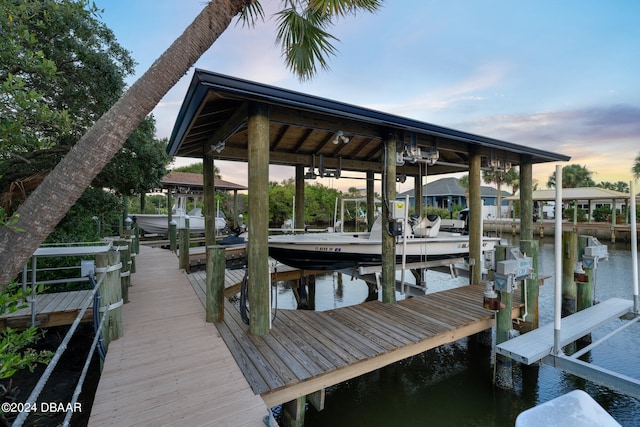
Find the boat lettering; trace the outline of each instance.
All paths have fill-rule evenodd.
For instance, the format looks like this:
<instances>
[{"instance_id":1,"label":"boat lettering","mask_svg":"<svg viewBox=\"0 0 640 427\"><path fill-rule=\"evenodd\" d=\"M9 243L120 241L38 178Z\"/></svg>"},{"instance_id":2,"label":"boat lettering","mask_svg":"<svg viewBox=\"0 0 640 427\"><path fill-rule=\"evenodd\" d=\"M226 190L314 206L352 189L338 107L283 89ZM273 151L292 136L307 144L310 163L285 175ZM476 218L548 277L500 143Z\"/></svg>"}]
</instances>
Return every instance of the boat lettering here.
<instances>
[{"instance_id":1,"label":"boat lettering","mask_svg":"<svg viewBox=\"0 0 640 427\"><path fill-rule=\"evenodd\" d=\"M339 247L315 247L315 251L320 252L341 252L341 248Z\"/></svg>"}]
</instances>

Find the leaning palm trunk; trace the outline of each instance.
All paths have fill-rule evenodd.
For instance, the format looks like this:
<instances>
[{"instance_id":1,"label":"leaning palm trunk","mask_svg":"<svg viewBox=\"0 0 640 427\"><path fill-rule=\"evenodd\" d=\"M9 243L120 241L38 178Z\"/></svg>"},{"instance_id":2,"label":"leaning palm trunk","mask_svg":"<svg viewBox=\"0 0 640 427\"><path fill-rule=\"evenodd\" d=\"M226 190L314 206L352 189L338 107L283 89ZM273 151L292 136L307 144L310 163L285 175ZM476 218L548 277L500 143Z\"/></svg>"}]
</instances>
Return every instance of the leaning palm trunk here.
<instances>
[{"instance_id":1,"label":"leaning palm trunk","mask_svg":"<svg viewBox=\"0 0 640 427\"><path fill-rule=\"evenodd\" d=\"M19 220L14 227L0 227L0 284L7 283L18 274L31 255L52 231L100 171L123 145L130 134L196 61L217 39L246 4L252 3L252 0L212 0L184 32L154 63L147 71L89 130L18 209Z\"/></svg>"}]
</instances>

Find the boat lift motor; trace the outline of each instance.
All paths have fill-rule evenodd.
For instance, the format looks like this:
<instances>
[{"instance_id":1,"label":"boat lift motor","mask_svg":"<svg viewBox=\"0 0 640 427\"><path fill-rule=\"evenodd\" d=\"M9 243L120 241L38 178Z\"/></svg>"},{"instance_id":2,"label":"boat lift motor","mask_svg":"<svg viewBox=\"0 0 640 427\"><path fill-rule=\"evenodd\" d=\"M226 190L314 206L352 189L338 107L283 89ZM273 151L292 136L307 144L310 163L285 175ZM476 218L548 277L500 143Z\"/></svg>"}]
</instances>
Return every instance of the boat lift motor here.
<instances>
[{"instance_id":1,"label":"boat lift motor","mask_svg":"<svg viewBox=\"0 0 640 427\"><path fill-rule=\"evenodd\" d=\"M518 283L522 280L531 278L533 273L533 265L532 258L523 255L518 248L513 247L507 253L507 260L496 262L495 279L495 284L497 289L502 292L512 292L517 289Z\"/></svg>"},{"instance_id":2,"label":"boat lift motor","mask_svg":"<svg viewBox=\"0 0 640 427\"><path fill-rule=\"evenodd\" d=\"M391 204L390 213L391 217L389 223L389 233L393 236L403 236L403 223L406 215L405 210L405 201L392 201Z\"/></svg>"},{"instance_id":3,"label":"boat lift motor","mask_svg":"<svg viewBox=\"0 0 640 427\"><path fill-rule=\"evenodd\" d=\"M599 260L608 260L608 246L600 243L597 238L593 237L588 237L588 246L584 248L584 253L582 257L583 261L584 268L597 269L597 265Z\"/></svg>"}]
</instances>

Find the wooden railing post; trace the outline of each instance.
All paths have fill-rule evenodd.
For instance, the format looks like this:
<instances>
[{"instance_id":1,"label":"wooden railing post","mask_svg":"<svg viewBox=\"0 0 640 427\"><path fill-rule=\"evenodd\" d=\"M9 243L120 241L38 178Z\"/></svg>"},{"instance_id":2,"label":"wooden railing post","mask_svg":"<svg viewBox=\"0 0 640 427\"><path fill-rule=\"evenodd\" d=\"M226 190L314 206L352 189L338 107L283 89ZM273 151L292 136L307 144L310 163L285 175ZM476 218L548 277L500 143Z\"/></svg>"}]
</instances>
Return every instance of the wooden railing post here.
<instances>
[{"instance_id":1,"label":"wooden railing post","mask_svg":"<svg viewBox=\"0 0 640 427\"><path fill-rule=\"evenodd\" d=\"M179 268L183 269L187 272L191 271L190 270L189 259L189 230L185 228L186 229L180 229L179 236L180 234L179 253Z\"/></svg>"},{"instance_id":2,"label":"wooden railing post","mask_svg":"<svg viewBox=\"0 0 640 427\"><path fill-rule=\"evenodd\" d=\"M120 273L121 283L121 293L124 303L129 303L128 294L128 288L130 285L130 251L131 245L129 240L119 240L115 242L118 247L118 251L120 254L120 260L122 264L122 268Z\"/></svg>"},{"instance_id":3,"label":"wooden railing post","mask_svg":"<svg viewBox=\"0 0 640 427\"><path fill-rule=\"evenodd\" d=\"M206 322L222 322L224 319L224 296L225 266L226 262L225 257L225 247L218 245L207 246L206 253L207 258L206 267Z\"/></svg>"},{"instance_id":4,"label":"wooden railing post","mask_svg":"<svg viewBox=\"0 0 640 427\"><path fill-rule=\"evenodd\" d=\"M100 310L103 316L109 316L104 323L102 332L105 348L106 349L111 341L117 339L123 335L123 326L121 312L122 299L120 275L121 266L120 261L120 253L112 250L105 253L96 254L96 272L99 274L106 271L106 275L100 288Z\"/></svg>"}]
</instances>

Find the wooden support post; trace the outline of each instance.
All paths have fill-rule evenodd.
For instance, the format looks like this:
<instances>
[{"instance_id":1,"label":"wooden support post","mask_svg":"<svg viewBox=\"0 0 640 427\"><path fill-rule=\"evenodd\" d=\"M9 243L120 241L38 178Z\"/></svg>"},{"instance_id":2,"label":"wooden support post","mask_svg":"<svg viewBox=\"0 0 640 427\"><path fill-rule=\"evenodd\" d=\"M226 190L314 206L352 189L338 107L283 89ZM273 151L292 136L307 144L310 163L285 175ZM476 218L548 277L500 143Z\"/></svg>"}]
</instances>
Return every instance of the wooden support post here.
<instances>
[{"instance_id":1,"label":"wooden support post","mask_svg":"<svg viewBox=\"0 0 640 427\"><path fill-rule=\"evenodd\" d=\"M250 334L259 336L266 335L269 331L271 326L270 297L270 272L268 262L268 221L269 215L268 204L269 158L269 110L267 105L256 103L251 103L249 108L248 129L248 190L250 195L248 208L251 224L249 228L249 243L247 251L249 277L250 325Z\"/></svg>"},{"instance_id":2,"label":"wooden support post","mask_svg":"<svg viewBox=\"0 0 640 427\"><path fill-rule=\"evenodd\" d=\"M531 278L524 281L524 288L521 293L523 300L526 304L525 308L526 314L525 321L530 323L530 329L537 329L539 326L539 273L538 265L539 253L539 242L536 240L520 240L520 250L524 255L532 258L533 273Z\"/></svg>"},{"instance_id":3,"label":"wooden support post","mask_svg":"<svg viewBox=\"0 0 640 427\"><path fill-rule=\"evenodd\" d=\"M562 234L562 245L563 251L562 300L561 313L562 317L575 313L577 306L576 302L577 294L576 285L574 279L574 272L578 258L577 253L577 233L570 231L564 231Z\"/></svg>"},{"instance_id":4,"label":"wooden support post","mask_svg":"<svg viewBox=\"0 0 640 427\"><path fill-rule=\"evenodd\" d=\"M211 245L206 248L207 253L206 272L206 302L205 306L206 312L206 322L214 322L218 323L224 321L224 295L225 273L225 250L224 246L216 245Z\"/></svg>"},{"instance_id":5,"label":"wooden support post","mask_svg":"<svg viewBox=\"0 0 640 427\"><path fill-rule=\"evenodd\" d=\"M303 229L305 225L304 217L305 201L305 193L304 188L305 184L304 177L304 165L296 165L295 174L295 207L294 218L295 228Z\"/></svg>"},{"instance_id":6,"label":"wooden support post","mask_svg":"<svg viewBox=\"0 0 640 427\"><path fill-rule=\"evenodd\" d=\"M512 328L512 320L511 316L512 298L513 294L510 292L502 292L498 291L498 293L502 308L496 314L496 344L503 343L509 339L509 332ZM497 386L508 390L513 388L512 365L511 359L503 355L497 354L495 360L496 365L494 382ZM506 259L506 254L510 247L499 245L496 248L495 258L496 262L502 261Z\"/></svg>"},{"instance_id":7,"label":"wooden support post","mask_svg":"<svg viewBox=\"0 0 640 427\"><path fill-rule=\"evenodd\" d=\"M171 252L176 252L177 250L177 224L176 222L172 220L169 224L168 235L169 233L170 248Z\"/></svg>"},{"instance_id":8,"label":"wooden support post","mask_svg":"<svg viewBox=\"0 0 640 427\"><path fill-rule=\"evenodd\" d=\"M376 216L375 201L374 183L374 179L375 175L373 171L366 171L366 186L367 208L367 230L370 231L373 224L374 224Z\"/></svg>"},{"instance_id":9,"label":"wooden support post","mask_svg":"<svg viewBox=\"0 0 640 427\"><path fill-rule=\"evenodd\" d=\"M309 310L315 310L316 304L315 305L316 299L316 276L315 274L307 276L307 277L306 283L307 281L308 299L308 304Z\"/></svg>"},{"instance_id":10,"label":"wooden support post","mask_svg":"<svg viewBox=\"0 0 640 427\"><path fill-rule=\"evenodd\" d=\"M203 176L204 208L205 232L205 244L207 248L210 246L215 245L216 231L215 225L217 212L216 213L215 198L215 190L214 181L215 177L214 160L211 155L206 154L203 159Z\"/></svg>"},{"instance_id":11,"label":"wooden support post","mask_svg":"<svg viewBox=\"0 0 640 427\"><path fill-rule=\"evenodd\" d=\"M325 404L325 400L326 390L322 389L314 393L307 395L307 399L312 406L318 411L320 411L324 410Z\"/></svg>"},{"instance_id":12,"label":"wooden support post","mask_svg":"<svg viewBox=\"0 0 640 427\"><path fill-rule=\"evenodd\" d=\"M130 269L130 274L136 273L136 260L137 256L140 252L140 229L138 225L134 223L134 232L132 236L133 250L130 251L131 260Z\"/></svg>"},{"instance_id":13,"label":"wooden support post","mask_svg":"<svg viewBox=\"0 0 640 427\"><path fill-rule=\"evenodd\" d=\"M186 229L180 229L179 234L180 234L179 253L179 268L184 270L188 273L190 270L189 255L189 247L190 243L189 240L190 236L189 234L189 230L185 228Z\"/></svg>"},{"instance_id":14,"label":"wooden support post","mask_svg":"<svg viewBox=\"0 0 640 427\"><path fill-rule=\"evenodd\" d=\"M616 204L616 200L612 198L612 204L611 215L612 219L611 226L611 242L615 244L616 238L615 228L616 224L616 217L617 213Z\"/></svg>"},{"instance_id":15,"label":"wooden support post","mask_svg":"<svg viewBox=\"0 0 640 427\"><path fill-rule=\"evenodd\" d=\"M395 136L394 134L388 134L383 142L386 148L385 150L386 156L383 156L385 164L383 166L386 172L383 182L383 200L384 200L382 212L383 217L382 222L383 228L382 233L382 271L381 275L382 283L382 303L396 304L395 291L395 277L396 237L389 234L389 220L390 214L388 205L396 200L396 156L397 150Z\"/></svg>"},{"instance_id":16,"label":"wooden support post","mask_svg":"<svg viewBox=\"0 0 640 427\"><path fill-rule=\"evenodd\" d=\"M103 326L102 332L105 348L106 349L111 341L115 340L123 335L123 326L121 312L122 299L120 275L120 268L116 268L120 263L120 252L111 250L105 253L100 253L96 254L96 271L99 275L102 271L106 271L106 275L100 288L101 297L100 300L100 309L105 311L101 314L108 317Z\"/></svg>"},{"instance_id":17,"label":"wooden support post","mask_svg":"<svg viewBox=\"0 0 640 427\"><path fill-rule=\"evenodd\" d=\"M531 155L522 154L520 160L520 229L520 236L521 240L533 240L533 186L532 163Z\"/></svg>"},{"instance_id":18,"label":"wooden support post","mask_svg":"<svg viewBox=\"0 0 640 427\"><path fill-rule=\"evenodd\" d=\"M129 303L128 294L128 288L130 285L130 249L131 245L129 240L119 240L115 242L118 247L118 252L120 252L120 260L122 264L122 267L120 275L121 287L121 293L124 303Z\"/></svg>"},{"instance_id":19,"label":"wooden support post","mask_svg":"<svg viewBox=\"0 0 640 427\"><path fill-rule=\"evenodd\" d=\"M593 306L594 299L593 290L593 268L586 267L583 262L583 268L585 272L584 277L578 277L582 280L576 280L577 294L576 292L577 306L577 311ZM585 249L588 245L588 240L590 236L585 235L578 236L577 256L579 261L582 261L582 257L584 254Z\"/></svg>"},{"instance_id":20,"label":"wooden support post","mask_svg":"<svg viewBox=\"0 0 640 427\"><path fill-rule=\"evenodd\" d=\"M481 280L482 244L482 211L481 188L481 156L477 146L470 146L469 161L469 238L469 258L476 264L471 268L470 277L470 284L479 284Z\"/></svg>"},{"instance_id":21,"label":"wooden support post","mask_svg":"<svg viewBox=\"0 0 640 427\"><path fill-rule=\"evenodd\" d=\"M169 187L167 193L167 216L168 226L169 228L172 220L173 220L172 213L172 204L173 206L172 197L172 189L173 188Z\"/></svg>"},{"instance_id":22,"label":"wooden support post","mask_svg":"<svg viewBox=\"0 0 640 427\"><path fill-rule=\"evenodd\" d=\"M282 405L282 419L284 426L282 427L303 427L304 423L306 400L305 395L292 401L287 402Z\"/></svg>"}]
</instances>

